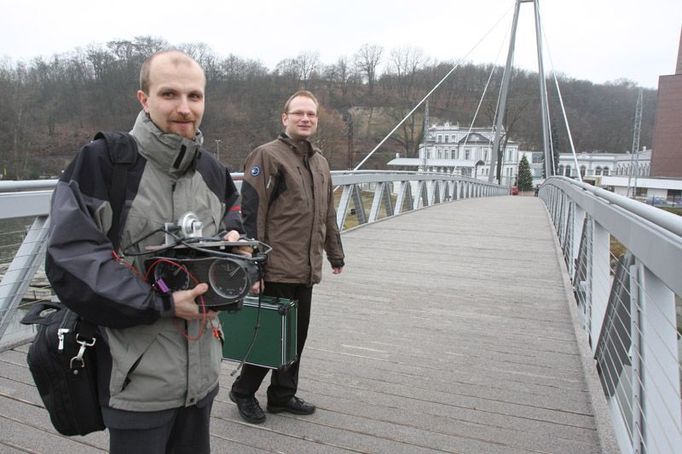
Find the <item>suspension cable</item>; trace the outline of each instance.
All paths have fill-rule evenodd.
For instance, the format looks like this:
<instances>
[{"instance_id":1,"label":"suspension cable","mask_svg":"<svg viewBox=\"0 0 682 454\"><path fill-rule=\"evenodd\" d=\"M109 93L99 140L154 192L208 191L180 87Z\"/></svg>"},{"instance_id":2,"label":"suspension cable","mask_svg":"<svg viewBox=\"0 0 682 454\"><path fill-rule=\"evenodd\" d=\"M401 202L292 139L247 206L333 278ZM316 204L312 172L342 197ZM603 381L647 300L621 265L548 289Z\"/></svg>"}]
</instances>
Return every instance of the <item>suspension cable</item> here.
<instances>
[{"instance_id":1,"label":"suspension cable","mask_svg":"<svg viewBox=\"0 0 682 454\"><path fill-rule=\"evenodd\" d=\"M471 122L465 137L465 141L463 147L467 147L468 140L476 120L492 78L495 71L497 63L504 47L508 33L507 33L504 38L500 47L497 55L494 62L489 76L483 91ZM497 115L497 109L496 107L495 118ZM499 94L498 96L498 107L499 105ZM493 122L494 125L494 119Z\"/></svg>"},{"instance_id":2,"label":"suspension cable","mask_svg":"<svg viewBox=\"0 0 682 454\"><path fill-rule=\"evenodd\" d=\"M403 123L426 101L445 81L461 64L488 36L500 23L509 12L511 9L510 7L484 35L467 53L464 57L460 58L449 71L414 107L368 154L360 163L355 166L353 170L357 170L382 146Z\"/></svg>"},{"instance_id":3,"label":"suspension cable","mask_svg":"<svg viewBox=\"0 0 682 454\"><path fill-rule=\"evenodd\" d=\"M569 141L578 179L581 183L583 181L578 162L572 135L567 116L556 73L550 49L549 42L545 34L543 28L542 33L546 46L552 69L552 73L555 83L565 125Z\"/></svg>"}]
</instances>

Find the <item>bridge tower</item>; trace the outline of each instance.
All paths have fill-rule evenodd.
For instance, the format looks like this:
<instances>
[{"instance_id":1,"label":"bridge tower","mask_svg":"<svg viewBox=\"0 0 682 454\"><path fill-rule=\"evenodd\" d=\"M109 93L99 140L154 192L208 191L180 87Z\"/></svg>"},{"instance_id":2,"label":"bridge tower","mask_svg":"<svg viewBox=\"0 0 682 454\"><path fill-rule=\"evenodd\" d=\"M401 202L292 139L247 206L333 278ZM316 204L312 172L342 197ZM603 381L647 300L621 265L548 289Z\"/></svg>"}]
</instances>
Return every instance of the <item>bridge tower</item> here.
<instances>
[{"instance_id":1,"label":"bridge tower","mask_svg":"<svg viewBox=\"0 0 682 454\"><path fill-rule=\"evenodd\" d=\"M501 132L506 108L514 53L516 34L521 3L533 3L535 15L534 15L536 34L536 41L538 60L539 83L541 103L541 114L543 130L543 139L545 170L546 177L552 176L554 172L553 159L550 147L549 120L546 81L544 70L542 46L542 34L540 22L539 0L516 0L508 53L502 83L494 130L493 147L491 154L490 172L487 181L492 182L496 175L500 178L499 171L497 171L497 162L502 136Z\"/></svg>"}]
</instances>

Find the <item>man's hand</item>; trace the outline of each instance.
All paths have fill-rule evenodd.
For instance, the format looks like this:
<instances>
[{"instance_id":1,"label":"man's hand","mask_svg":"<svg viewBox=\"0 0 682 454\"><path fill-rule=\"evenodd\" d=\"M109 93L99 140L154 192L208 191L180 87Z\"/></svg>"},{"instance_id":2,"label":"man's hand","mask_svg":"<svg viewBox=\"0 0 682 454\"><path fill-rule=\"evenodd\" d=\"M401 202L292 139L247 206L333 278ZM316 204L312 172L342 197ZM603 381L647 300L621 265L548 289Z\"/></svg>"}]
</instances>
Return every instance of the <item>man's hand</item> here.
<instances>
[{"instance_id":1,"label":"man's hand","mask_svg":"<svg viewBox=\"0 0 682 454\"><path fill-rule=\"evenodd\" d=\"M230 230L223 238L224 241L235 242L239 240L240 236L239 232L235 230Z\"/></svg>"},{"instance_id":2,"label":"man's hand","mask_svg":"<svg viewBox=\"0 0 682 454\"><path fill-rule=\"evenodd\" d=\"M252 252L253 250L251 246L240 246L238 247L234 247L232 252L243 255L248 257L252 257ZM226 241L235 242L239 241L241 235L235 230L231 230L222 238Z\"/></svg>"},{"instance_id":3,"label":"man's hand","mask_svg":"<svg viewBox=\"0 0 682 454\"><path fill-rule=\"evenodd\" d=\"M332 273L335 274L341 274L343 270L343 267L332 267Z\"/></svg>"},{"instance_id":4,"label":"man's hand","mask_svg":"<svg viewBox=\"0 0 682 454\"><path fill-rule=\"evenodd\" d=\"M172 296L175 310L175 316L188 321L199 319L203 317L200 306L196 303L195 299L206 292L208 289L208 284L204 283L201 283L192 289L173 292ZM217 317L217 312L210 310L206 312L206 318L213 319Z\"/></svg>"},{"instance_id":5,"label":"man's hand","mask_svg":"<svg viewBox=\"0 0 682 454\"><path fill-rule=\"evenodd\" d=\"M262 279L253 284L250 289L250 293L253 294L259 294L264 291L265 287L264 282Z\"/></svg>"}]
</instances>

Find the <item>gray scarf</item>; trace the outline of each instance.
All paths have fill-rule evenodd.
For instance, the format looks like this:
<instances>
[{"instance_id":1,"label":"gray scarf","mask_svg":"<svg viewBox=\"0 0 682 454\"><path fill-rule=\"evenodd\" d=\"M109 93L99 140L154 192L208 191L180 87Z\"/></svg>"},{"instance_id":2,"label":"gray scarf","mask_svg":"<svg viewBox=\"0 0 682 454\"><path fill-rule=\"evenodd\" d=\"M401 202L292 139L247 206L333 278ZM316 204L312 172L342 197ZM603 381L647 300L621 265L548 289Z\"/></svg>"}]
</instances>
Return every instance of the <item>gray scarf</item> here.
<instances>
[{"instance_id":1,"label":"gray scarf","mask_svg":"<svg viewBox=\"0 0 682 454\"><path fill-rule=\"evenodd\" d=\"M166 172L175 180L184 174L193 163L203 142L203 134L198 130L194 141L175 134L162 132L152 121L144 111L140 111L131 132L139 144L139 152L156 166Z\"/></svg>"}]
</instances>

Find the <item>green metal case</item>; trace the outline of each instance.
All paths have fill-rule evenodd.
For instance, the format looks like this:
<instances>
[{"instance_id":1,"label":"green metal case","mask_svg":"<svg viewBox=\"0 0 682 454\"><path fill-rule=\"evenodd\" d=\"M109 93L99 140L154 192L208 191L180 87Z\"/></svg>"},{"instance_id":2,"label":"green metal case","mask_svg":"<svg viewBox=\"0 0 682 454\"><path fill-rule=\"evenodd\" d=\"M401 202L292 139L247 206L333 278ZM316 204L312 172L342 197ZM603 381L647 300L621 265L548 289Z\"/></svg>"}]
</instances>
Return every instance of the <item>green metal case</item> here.
<instances>
[{"instance_id":1,"label":"green metal case","mask_svg":"<svg viewBox=\"0 0 682 454\"><path fill-rule=\"evenodd\" d=\"M223 346L223 358L269 368L276 369L287 365L296 360L297 352L297 307L296 302L288 299L261 296L259 309L259 297L248 296L244 299L242 309L235 312L218 312L225 338ZM253 331L258 322L259 328Z\"/></svg>"}]
</instances>

